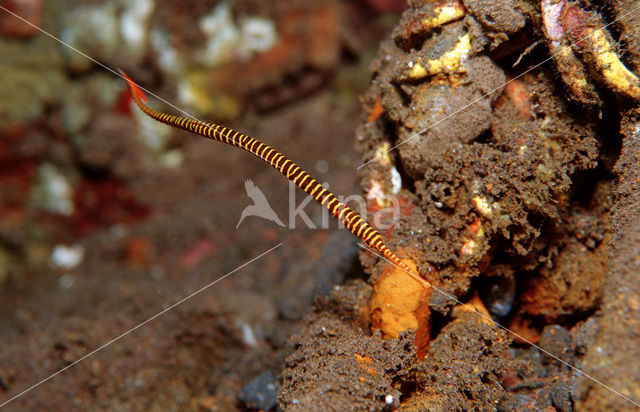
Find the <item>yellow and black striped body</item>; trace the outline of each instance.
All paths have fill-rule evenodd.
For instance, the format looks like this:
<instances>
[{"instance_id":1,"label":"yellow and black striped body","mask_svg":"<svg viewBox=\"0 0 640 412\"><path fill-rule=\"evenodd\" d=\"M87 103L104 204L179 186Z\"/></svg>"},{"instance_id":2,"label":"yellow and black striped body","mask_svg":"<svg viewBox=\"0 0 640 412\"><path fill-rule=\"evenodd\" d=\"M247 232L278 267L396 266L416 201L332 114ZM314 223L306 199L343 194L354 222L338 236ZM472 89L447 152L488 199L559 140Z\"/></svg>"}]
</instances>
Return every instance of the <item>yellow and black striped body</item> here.
<instances>
[{"instance_id":1,"label":"yellow and black striped body","mask_svg":"<svg viewBox=\"0 0 640 412\"><path fill-rule=\"evenodd\" d=\"M428 285L419 275L415 273L393 252L386 246L379 232L364 220L361 216L346 205L338 200L336 196L326 189L305 171L278 151L254 138L223 126L185 118L156 111L144 103L142 91L125 75L131 88L133 100L142 111L154 119L170 126L197 134L204 137L244 149L263 160L281 173L330 211L331 214L344 224L346 228L360 238L366 245L379 251L388 259L405 270L410 276L423 285Z\"/></svg>"}]
</instances>

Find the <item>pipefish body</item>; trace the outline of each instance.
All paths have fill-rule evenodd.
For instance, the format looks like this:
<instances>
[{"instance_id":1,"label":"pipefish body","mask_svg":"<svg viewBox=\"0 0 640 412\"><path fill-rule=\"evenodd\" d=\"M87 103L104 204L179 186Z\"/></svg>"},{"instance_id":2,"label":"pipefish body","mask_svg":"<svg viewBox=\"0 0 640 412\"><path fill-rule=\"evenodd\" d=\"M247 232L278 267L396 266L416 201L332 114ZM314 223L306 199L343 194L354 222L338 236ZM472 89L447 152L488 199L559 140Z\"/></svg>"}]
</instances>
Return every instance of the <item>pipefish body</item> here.
<instances>
[{"instance_id":1,"label":"pipefish body","mask_svg":"<svg viewBox=\"0 0 640 412\"><path fill-rule=\"evenodd\" d=\"M145 114L158 121L178 129L194 133L203 137L238 147L251 153L267 163L293 182L306 193L329 210L331 214L344 224L346 228L358 237L368 246L380 252L386 258L401 268L406 274L426 288L430 287L429 283L407 265L391 250L385 244L380 233L344 203L340 202L334 194L326 189L305 171L278 151L256 139L224 126L177 116L157 111L146 104L147 99L142 90L124 72L120 72L129 85L133 101Z\"/></svg>"}]
</instances>

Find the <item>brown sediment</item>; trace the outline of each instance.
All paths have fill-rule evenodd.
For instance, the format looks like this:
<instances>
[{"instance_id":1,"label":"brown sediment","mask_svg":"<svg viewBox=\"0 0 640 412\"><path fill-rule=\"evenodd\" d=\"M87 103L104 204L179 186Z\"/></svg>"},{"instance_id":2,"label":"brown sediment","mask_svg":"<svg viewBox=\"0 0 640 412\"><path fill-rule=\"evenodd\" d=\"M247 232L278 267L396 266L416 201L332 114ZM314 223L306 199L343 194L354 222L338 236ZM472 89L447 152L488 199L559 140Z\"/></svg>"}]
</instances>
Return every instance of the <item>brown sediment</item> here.
<instances>
[{"instance_id":1,"label":"brown sediment","mask_svg":"<svg viewBox=\"0 0 640 412\"><path fill-rule=\"evenodd\" d=\"M499 383L499 372L509 362L506 352L509 340L503 331L494 326L478 320L477 315L467 310L459 313L456 319L449 323L431 343L428 356L422 361L416 359L415 336L413 332L401 333L397 339L383 339L378 332L371 336L350 321L348 303L344 298L351 294L360 294L369 287L357 282L339 295L334 294L332 300L308 318L304 329L294 337L295 351L286 361L280 398L281 404L286 410L341 410L345 408L378 410L386 408L399 408L403 410L435 410L488 408L503 396L504 390ZM441 379L442 374L448 375L446 380Z\"/></svg>"},{"instance_id":2,"label":"brown sediment","mask_svg":"<svg viewBox=\"0 0 640 412\"><path fill-rule=\"evenodd\" d=\"M434 15L433 4L412 3L390 41L383 42L373 68L373 83L364 98L365 110L376 113L357 131L364 162L373 160L362 168L362 183L372 199L406 198L415 207L401 215L388 234L391 245L406 245L419 270L444 294L434 290L429 295L431 338L420 367L401 369L395 387L403 390L401 408L446 408L449 404L428 388L444 384L451 370L430 373L427 368L443 356L439 343L451 336L461 322L474 329L496 328L486 317L493 316L527 340L517 338L518 350L502 359L504 390L495 401L506 409L570 407L572 396L568 383L575 372L558 362L535 360L535 349L528 348L529 341L539 342L545 350L571 363L578 362L593 335L592 314L599 309L609 265L607 252L611 234L607 217L612 203L611 157L615 155L615 115L610 112L593 117L601 96L624 91L610 82L608 92L588 72L593 68L606 78L606 70L616 71L595 61L610 52L592 58L575 45L578 28L590 28L589 19L582 19L578 27L562 2L550 2L547 7L560 5L555 16L548 7L544 17L521 2L488 4L482 1L465 3L468 14L442 22L435 31L424 27L425 16ZM567 50L572 54L555 56L562 82L557 82L556 72L538 67L504 87L505 81L520 74L509 65L519 57L517 48L510 55L500 50L498 61L490 52L524 29L550 37L549 53ZM394 317L396 331L412 326L419 331L414 309L420 305L410 298L418 292L395 296L378 292L390 280L389 270L370 258L362 256L363 266L372 273L375 293L370 310L373 325L392 337L395 331L381 317L382 295L398 302L405 315ZM494 271L508 275L509 282L496 283L484 300L501 303L500 314L490 313L475 292L493 281ZM389 191L384 177L396 169L402 178L402 190L395 195ZM507 348L511 341L496 333L487 341ZM476 356L454 345L456 356ZM473 408L482 409L482 400L474 397ZM452 295L469 306L458 306ZM426 376L432 376L428 384L421 385ZM383 149L397 146L388 154Z\"/></svg>"},{"instance_id":3,"label":"brown sediment","mask_svg":"<svg viewBox=\"0 0 640 412\"><path fill-rule=\"evenodd\" d=\"M597 335L587 351L583 364L584 371L600 381L636 402L640 402L640 345L638 345L638 330L640 330L640 284L638 267L640 263L638 248L640 241L640 148L639 132L640 118L637 110L633 109L623 113L621 132L624 137L621 155L616 164L616 171L620 174L615 191L616 201L611 212L611 220L614 232L612 242L610 268L609 274L603 286L603 299ZM578 376L578 387L576 397L576 408L583 410L631 410L631 403L617 394L583 376Z\"/></svg>"}]
</instances>

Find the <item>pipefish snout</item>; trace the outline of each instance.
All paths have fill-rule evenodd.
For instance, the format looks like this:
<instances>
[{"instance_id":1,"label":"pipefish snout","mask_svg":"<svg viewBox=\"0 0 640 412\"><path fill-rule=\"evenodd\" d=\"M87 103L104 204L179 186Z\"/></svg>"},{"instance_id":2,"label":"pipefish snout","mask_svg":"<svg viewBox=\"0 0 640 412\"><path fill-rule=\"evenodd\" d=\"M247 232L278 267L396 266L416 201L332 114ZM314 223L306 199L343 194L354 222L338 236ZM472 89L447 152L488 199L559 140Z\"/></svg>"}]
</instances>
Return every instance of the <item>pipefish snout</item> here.
<instances>
[{"instance_id":1,"label":"pipefish snout","mask_svg":"<svg viewBox=\"0 0 640 412\"><path fill-rule=\"evenodd\" d=\"M124 72L120 72L129 85L133 101L145 114L158 121L178 129L194 133L203 137L238 147L251 153L267 163L294 183L306 193L329 210L331 214L344 224L347 229L357 236L368 246L380 252L388 260L402 269L406 274L426 288L430 287L429 283L407 265L391 250L385 244L380 233L364 220L361 216L339 200L334 194L325 188L301 168L278 151L256 139L221 125L181 117L157 111L146 104L147 99L142 90Z\"/></svg>"}]
</instances>

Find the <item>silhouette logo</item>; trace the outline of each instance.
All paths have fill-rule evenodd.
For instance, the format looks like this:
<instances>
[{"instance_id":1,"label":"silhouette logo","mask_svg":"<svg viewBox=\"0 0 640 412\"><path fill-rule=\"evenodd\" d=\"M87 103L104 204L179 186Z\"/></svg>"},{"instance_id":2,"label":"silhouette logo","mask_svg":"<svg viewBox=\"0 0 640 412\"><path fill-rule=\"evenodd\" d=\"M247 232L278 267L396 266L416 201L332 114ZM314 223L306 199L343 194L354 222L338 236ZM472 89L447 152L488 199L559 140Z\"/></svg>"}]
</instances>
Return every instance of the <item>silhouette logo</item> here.
<instances>
[{"instance_id":1,"label":"silhouette logo","mask_svg":"<svg viewBox=\"0 0 640 412\"><path fill-rule=\"evenodd\" d=\"M255 216L274 222L283 227L285 226L278 217L273 209L272 209L263 193L259 188L255 186L251 180L245 180L245 189L248 196L253 200L254 204L246 207L243 210L239 221L236 226L237 229L239 226L246 217Z\"/></svg>"}]
</instances>

